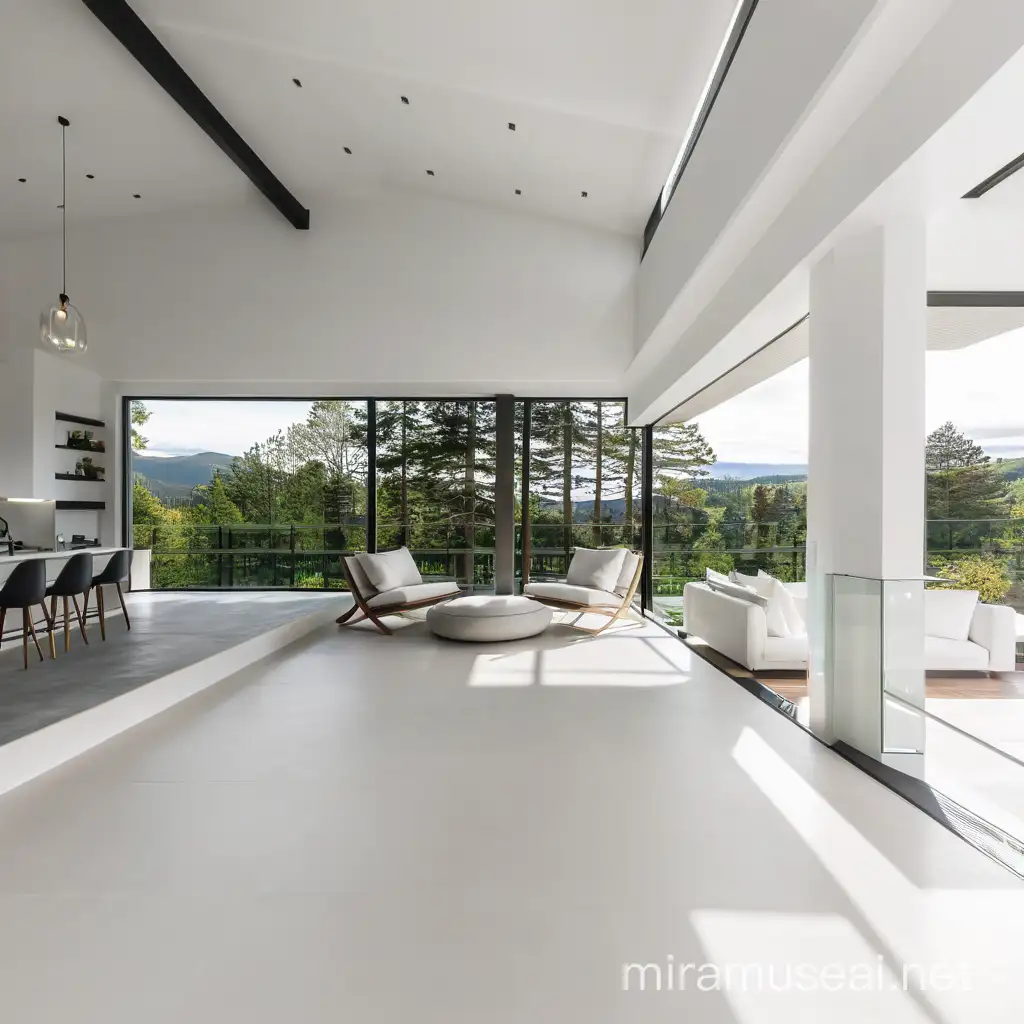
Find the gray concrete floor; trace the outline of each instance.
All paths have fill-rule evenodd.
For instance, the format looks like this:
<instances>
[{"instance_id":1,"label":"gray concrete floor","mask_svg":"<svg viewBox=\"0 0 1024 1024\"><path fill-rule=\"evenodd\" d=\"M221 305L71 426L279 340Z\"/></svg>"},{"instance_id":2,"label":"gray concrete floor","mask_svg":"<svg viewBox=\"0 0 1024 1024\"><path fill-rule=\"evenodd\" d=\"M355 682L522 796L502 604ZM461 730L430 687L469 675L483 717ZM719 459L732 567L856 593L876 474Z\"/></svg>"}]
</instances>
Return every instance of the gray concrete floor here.
<instances>
[{"instance_id":1,"label":"gray concrete floor","mask_svg":"<svg viewBox=\"0 0 1024 1024\"><path fill-rule=\"evenodd\" d=\"M315 610L326 601L334 601L342 610L347 602L343 596L317 593L153 593L127 595L132 627L129 632L120 613L107 616L107 641L101 640L98 620L90 619L86 625L90 644L86 646L76 625L71 634L71 651L65 654L62 626L56 633L57 659L51 661L46 634L37 628L46 661L40 662L31 643L29 669L24 670L20 637L5 641L0 652L0 744L7 743L123 694ZM116 606L116 596L111 592L106 604Z\"/></svg>"}]
</instances>

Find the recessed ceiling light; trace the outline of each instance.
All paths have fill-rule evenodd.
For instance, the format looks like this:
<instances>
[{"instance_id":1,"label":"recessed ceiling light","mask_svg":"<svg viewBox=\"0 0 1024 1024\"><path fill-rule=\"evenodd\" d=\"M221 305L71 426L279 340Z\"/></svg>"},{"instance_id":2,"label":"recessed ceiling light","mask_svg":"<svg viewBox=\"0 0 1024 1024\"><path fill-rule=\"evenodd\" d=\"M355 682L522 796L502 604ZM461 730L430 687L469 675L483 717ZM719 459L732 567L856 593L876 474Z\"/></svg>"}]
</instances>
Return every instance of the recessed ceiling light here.
<instances>
[{"instance_id":1,"label":"recessed ceiling light","mask_svg":"<svg viewBox=\"0 0 1024 1024\"><path fill-rule=\"evenodd\" d=\"M516 124L512 122L508 122L508 129L512 131L516 131Z\"/></svg>"},{"instance_id":2,"label":"recessed ceiling light","mask_svg":"<svg viewBox=\"0 0 1024 1024\"><path fill-rule=\"evenodd\" d=\"M93 180L96 176L93 174L90 173L86 174L87 179Z\"/></svg>"},{"instance_id":3,"label":"recessed ceiling light","mask_svg":"<svg viewBox=\"0 0 1024 1024\"><path fill-rule=\"evenodd\" d=\"M303 87L302 84L301 80L296 77L296 78L291 79L296 87L301 88Z\"/></svg>"},{"instance_id":4,"label":"recessed ceiling light","mask_svg":"<svg viewBox=\"0 0 1024 1024\"><path fill-rule=\"evenodd\" d=\"M515 189L515 194L517 195L521 195L521 189L517 189L519 188Z\"/></svg>"},{"instance_id":5,"label":"recessed ceiling light","mask_svg":"<svg viewBox=\"0 0 1024 1024\"><path fill-rule=\"evenodd\" d=\"M586 198L588 197L588 192L586 191L582 191L581 193L581 197Z\"/></svg>"},{"instance_id":6,"label":"recessed ceiling light","mask_svg":"<svg viewBox=\"0 0 1024 1024\"><path fill-rule=\"evenodd\" d=\"M133 198L138 199L142 198L141 197L141 195L137 193L135 194L133 194Z\"/></svg>"},{"instance_id":7,"label":"recessed ceiling light","mask_svg":"<svg viewBox=\"0 0 1024 1024\"><path fill-rule=\"evenodd\" d=\"M399 97L401 98L401 102L406 105L409 105L410 101L409 101L408 97L404 96Z\"/></svg>"},{"instance_id":8,"label":"recessed ceiling light","mask_svg":"<svg viewBox=\"0 0 1024 1024\"><path fill-rule=\"evenodd\" d=\"M343 151L347 154L351 155L352 151L349 147L345 146Z\"/></svg>"},{"instance_id":9,"label":"recessed ceiling light","mask_svg":"<svg viewBox=\"0 0 1024 1024\"><path fill-rule=\"evenodd\" d=\"M428 176L434 176L434 171L429 169L426 172Z\"/></svg>"}]
</instances>

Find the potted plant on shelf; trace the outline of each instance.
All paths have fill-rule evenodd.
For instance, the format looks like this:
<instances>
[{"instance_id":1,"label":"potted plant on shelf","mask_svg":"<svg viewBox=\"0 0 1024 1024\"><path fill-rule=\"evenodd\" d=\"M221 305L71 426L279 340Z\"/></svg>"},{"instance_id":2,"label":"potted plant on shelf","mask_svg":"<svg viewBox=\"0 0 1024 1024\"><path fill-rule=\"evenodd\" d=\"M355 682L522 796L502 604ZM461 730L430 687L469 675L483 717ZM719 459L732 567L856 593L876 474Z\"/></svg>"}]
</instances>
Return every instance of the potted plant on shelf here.
<instances>
[{"instance_id":1,"label":"potted plant on shelf","mask_svg":"<svg viewBox=\"0 0 1024 1024\"><path fill-rule=\"evenodd\" d=\"M81 461L84 476L88 479L93 480L102 480L102 474L104 471L104 467L94 465L92 458L88 456L84 456Z\"/></svg>"}]
</instances>

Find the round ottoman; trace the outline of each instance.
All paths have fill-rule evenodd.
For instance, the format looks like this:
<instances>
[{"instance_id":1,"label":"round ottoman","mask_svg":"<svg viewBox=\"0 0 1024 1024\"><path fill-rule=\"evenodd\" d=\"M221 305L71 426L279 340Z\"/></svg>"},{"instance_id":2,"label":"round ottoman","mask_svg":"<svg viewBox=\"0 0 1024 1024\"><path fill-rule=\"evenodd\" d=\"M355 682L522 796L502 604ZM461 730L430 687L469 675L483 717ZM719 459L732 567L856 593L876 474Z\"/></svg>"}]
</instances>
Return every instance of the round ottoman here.
<instances>
[{"instance_id":1,"label":"round ottoman","mask_svg":"<svg viewBox=\"0 0 1024 1024\"><path fill-rule=\"evenodd\" d=\"M540 634L550 624L553 614L552 610L524 596L468 595L431 607L427 613L426 620L428 627L435 635L449 639L478 642L489 642L520 639Z\"/></svg>"}]
</instances>

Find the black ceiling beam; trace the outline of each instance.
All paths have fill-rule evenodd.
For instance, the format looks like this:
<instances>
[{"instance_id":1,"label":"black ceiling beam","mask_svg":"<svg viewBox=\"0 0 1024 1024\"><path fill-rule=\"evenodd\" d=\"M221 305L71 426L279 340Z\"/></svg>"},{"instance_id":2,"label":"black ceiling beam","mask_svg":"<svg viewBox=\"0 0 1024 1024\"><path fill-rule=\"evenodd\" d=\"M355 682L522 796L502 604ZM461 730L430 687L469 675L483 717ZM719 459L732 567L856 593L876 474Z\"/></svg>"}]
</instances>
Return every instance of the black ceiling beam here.
<instances>
[{"instance_id":1,"label":"black ceiling beam","mask_svg":"<svg viewBox=\"0 0 1024 1024\"><path fill-rule=\"evenodd\" d=\"M975 199L980 198L993 188L1007 179L1024 167L1024 154L1021 154L1002 167L962 196L963 199Z\"/></svg>"},{"instance_id":2,"label":"black ceiling beam","mask_svg":"<svg viewBox=\"0 0 1024 1024\"><path fill-rule=\"evenodd\" d=\"M296 229L309 230L309 212L270 170L193 81L125 0L81 0L85 5L136 59L155 80L246 175L256 187L288 220Z\"/></svg>"}]
</instances>

